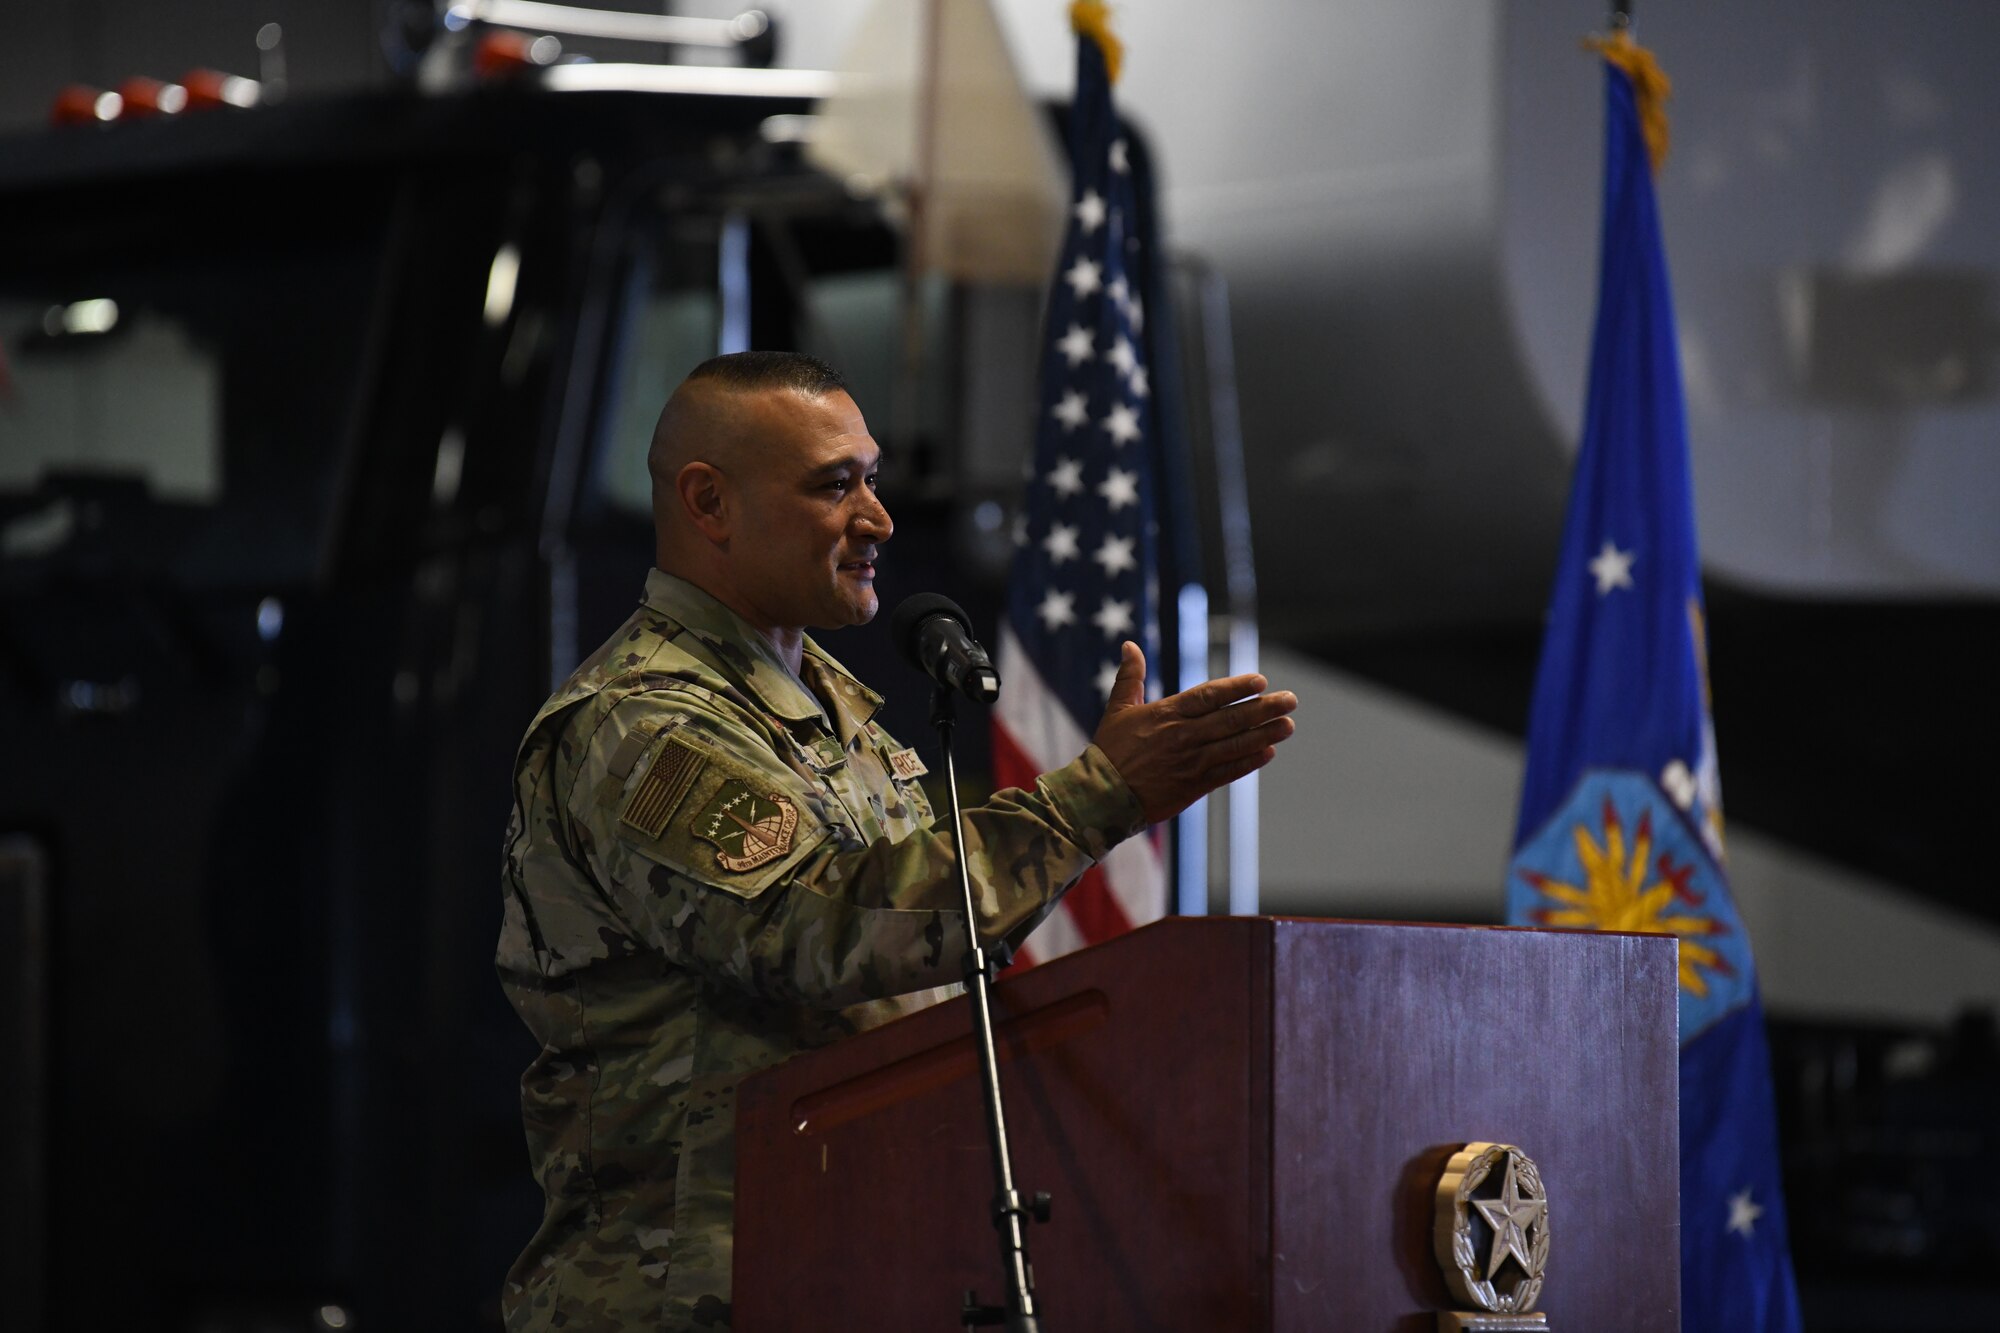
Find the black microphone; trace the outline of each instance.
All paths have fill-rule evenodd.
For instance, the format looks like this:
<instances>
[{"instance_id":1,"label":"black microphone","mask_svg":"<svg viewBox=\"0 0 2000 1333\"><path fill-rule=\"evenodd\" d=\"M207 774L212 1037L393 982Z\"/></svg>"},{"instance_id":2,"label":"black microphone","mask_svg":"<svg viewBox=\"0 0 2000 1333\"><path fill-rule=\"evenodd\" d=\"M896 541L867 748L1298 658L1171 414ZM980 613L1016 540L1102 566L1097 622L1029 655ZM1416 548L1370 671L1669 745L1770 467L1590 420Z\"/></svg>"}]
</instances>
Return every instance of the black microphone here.
<instances>
[{"instance_id":1,"label":"black microphone","mask_svg":"<svg viewBox=\"0 0 2000 1333\"><path fill-rule=\"evenodd\" d=\"M997 697L1001 680L987 653L972 636L967 614L949 598L933 593L918 593L903 600L892 615L890 630L894 643L905 659L940 685L978 703L992 703Z\"/></svg>"}]
</instances>

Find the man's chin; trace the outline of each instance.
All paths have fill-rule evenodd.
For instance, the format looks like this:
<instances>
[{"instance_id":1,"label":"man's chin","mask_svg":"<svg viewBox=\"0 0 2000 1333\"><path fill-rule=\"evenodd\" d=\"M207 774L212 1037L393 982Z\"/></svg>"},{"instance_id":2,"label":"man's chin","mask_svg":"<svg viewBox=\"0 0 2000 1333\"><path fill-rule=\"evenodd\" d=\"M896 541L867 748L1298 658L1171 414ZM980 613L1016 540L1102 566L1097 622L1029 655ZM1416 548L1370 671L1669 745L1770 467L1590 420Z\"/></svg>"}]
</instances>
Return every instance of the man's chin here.
<instances>
[{"instance_id":1,"label":"man's chin","mask_svg":"<svg viewBox=\"0 0 2000 1333\"><path fill-rule=\"evenodd\" d=\"M870 589L865 594L855 595L851 594L840 599L837 606L829 608L823 616L812 623L811 628L822 631L864 625L872 621L879 611L879 597Z\"/></svg>"}]
</instances>

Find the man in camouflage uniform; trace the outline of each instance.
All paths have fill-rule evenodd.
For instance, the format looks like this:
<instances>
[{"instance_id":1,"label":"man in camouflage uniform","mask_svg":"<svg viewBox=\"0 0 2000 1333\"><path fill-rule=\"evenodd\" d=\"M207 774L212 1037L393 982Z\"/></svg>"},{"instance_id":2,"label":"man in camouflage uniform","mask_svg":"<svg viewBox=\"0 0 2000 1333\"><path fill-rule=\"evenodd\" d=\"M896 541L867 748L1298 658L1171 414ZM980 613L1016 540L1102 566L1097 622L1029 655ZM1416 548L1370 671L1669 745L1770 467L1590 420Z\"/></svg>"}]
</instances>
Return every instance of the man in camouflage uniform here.
<instances>
[{"instance_id":1,"label":"man in camouflage uniform","mask_svg":"<svg viewBox=\"0 0 2000 1333\"><path fill-rule=\"evenodd\" d=\"M524 1123L547 1206L541 1226L507 1277L502 1300L510 1330L726 1329L731 1273L734 1087L747 1073L895 1017L962 976L964 922L949 831L932 829L917 758L872 721L882 701L804 635L804 628L866 623L877 610L873 561L893 527L874 490L880 453L836 374L796 354L747 353L706 362L673 395L650 450L658 557L639 609L541 708L518 751L497 965L509 999L542 1046L522 1081ZM1291 695L1258 695L1261 677L1233 677L1154 704L1143 703L1144 657L1130 643L1096 741L1069 765L966 811L966 842L983 939L1022 936L1084 870L1118 842L1266 761L1290 729Z\"/></svg>"}]
</instances>

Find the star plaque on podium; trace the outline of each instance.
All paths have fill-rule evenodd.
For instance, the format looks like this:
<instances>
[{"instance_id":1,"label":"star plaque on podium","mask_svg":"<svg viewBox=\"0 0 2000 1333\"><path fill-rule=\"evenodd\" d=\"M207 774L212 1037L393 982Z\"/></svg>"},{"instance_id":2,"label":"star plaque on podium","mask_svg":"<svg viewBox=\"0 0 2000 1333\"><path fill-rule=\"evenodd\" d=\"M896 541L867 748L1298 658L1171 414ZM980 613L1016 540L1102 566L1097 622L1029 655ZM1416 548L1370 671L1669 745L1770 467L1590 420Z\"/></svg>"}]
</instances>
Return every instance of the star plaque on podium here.
<instances>
[{"instance_id":1,"label":"star plaque on podium","mask_svg":"<svg viewBox=\"0 0 2000 1333\"><path fill-rule=\"evenodd\" d=\"M1542 1288L1549 1253L1548 1201L1537 1166L1523 1151L1509 1144L1470 1142L1450 1158L1438 1182L1433 1236L1435 1253L1451 1295L1471 1309L1438 1312L1438 1333L1547 1333L1547 1317L1532 1310Z\"/></svg>"}]
</instances>

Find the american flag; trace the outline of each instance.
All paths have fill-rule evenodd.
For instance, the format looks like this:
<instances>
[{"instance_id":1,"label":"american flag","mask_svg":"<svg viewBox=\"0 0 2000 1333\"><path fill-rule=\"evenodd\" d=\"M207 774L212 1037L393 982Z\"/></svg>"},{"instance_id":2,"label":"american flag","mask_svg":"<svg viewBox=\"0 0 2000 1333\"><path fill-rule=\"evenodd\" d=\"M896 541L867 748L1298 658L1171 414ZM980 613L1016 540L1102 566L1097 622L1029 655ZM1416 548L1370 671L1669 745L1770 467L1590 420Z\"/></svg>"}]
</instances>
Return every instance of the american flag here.
<instances>
[{"instance_id":1,"label":"american flag","mask_svg":"<svg viewBox=\"0 0 2000 1333\"><path fill-rule=\"evenodd\" d=\"M1078 66L1071 127L1074 180L1070 218L1048 308L1035 448L1015 536L1007 615L999 636L999 669L1005 683L993 719L995 777L1001 786L1032 786L1036 775L1074 759L1094 733L1114 678L1121 642L1132 638L1158 662L1159 632L1152 475L1152 403L1143 338L1145 311L1135 280L1139 267L1134 187L1125 138L1112 102L1101 24L1079 20ZM1085 875L1030 938L1019 959L1025 965L1093 944L1165 914L1166 878L1162 847L1149 835L1127 841Z\"/></svg>"}]
</instances>

